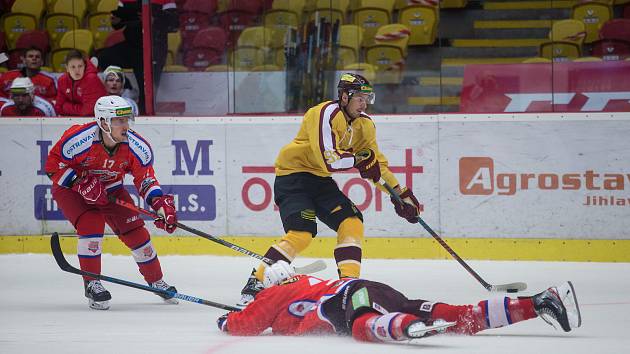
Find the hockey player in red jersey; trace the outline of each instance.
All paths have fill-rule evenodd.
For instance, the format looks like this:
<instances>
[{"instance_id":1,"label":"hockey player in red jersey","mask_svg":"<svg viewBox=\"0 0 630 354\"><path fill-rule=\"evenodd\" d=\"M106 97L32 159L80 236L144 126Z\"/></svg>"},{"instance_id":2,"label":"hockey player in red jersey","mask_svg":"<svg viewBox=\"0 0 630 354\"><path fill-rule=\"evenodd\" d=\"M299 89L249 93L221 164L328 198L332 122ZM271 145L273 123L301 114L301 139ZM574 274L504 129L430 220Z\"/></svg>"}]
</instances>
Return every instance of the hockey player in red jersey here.
<instances>
[{"instance_id":1,"label":"hockey player in red jersey","mask_svg":"<svg viewBox=\"0 0 630 354\"><path fill-rule=\"evenodd\" d=\"M131 174L135 185L140 195L162 218L155 221L156 226L171 233L176 229L177 217L172 195L163 194L152 167L154 157L150 145L136 132L128 128L134 118L131 108L124 98L117 96L105 96L98 99L94 108L95 122L71 126L51 150L45 165L46 172L53 182L52 193L54 199L66 218L74 225L78 235L78 255L81 270L101 274L101 252L105 222L130 250L146 282L154 287L173 291L177 290L164 281L161 266L147 230L138 213L109 202L108 195L133 203L129 194L123 187L124 174ZM85 295L91 308L105 310L109 308L110 294L98 280L84 276ZM176 299L164 298L168 303L177 303Z\"/></svg>"},{"instance_id":2,"label":"hockey player in red jersey","mask_svg":"<svg viewBox=\"0 0 630 354\"><path fill-rule=\"evenodd\" d=\"M296 275L288 263L280 261L265 269L264 280L265 288L242 312L231 312L220 317L217 322L221 330L233 335L256 336L271 327L273 334L288 335L331 334L351 335L359 341L374 342L391 342L419 338L440 333L449 333L471 335L487 329L502 327L540 316L548 323L567 332L581 325L581 317L573 285L569 282L548 289L534 296L516 298L502 297L481 301L474 305L452 305L440 302L411 299L386 284L362 279L347 278L338 280L323 280L312 276Z\"/></svg>"}]
</instances>

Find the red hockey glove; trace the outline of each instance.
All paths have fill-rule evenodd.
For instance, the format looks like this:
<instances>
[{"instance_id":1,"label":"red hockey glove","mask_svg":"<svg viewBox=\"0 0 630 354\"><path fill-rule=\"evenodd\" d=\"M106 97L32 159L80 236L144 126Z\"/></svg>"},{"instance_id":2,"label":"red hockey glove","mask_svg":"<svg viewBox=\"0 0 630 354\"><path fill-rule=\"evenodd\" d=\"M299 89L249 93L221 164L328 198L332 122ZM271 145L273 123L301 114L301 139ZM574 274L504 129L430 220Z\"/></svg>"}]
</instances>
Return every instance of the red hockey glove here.
<instances>
[{"instance_id":1,"label":"red hockey glove","mask_svg":"<svg viewBox=\"0 0 630 354\"><path fill-rule=\"evenodd\" d=\"M375 183L379 181L381 177L381 174L379 164L375 157L374 152L370 149L363 149L355 154L355 165L354 167L358 169L362 178L368 179L372 179Z\"/></svg>"},{"instance_id":2,"label":"red hockey glove","mask_svg":"<svg viewBox=\"0 0 630 354\"><path fill-rule=\"evenodd\" d=\"M90 175L77 181L72 185L72 189L80 194L84 199L87 204L100 206L104 206L109 203L106 191L103 185L97 176L93 175Z\"/></svg>"},{"instance_id":3,"label":"red hockey glove","mask_svg":"<svg viewBox=\"0 0 630 354\"><path fill-rule=\"evenodd\" d=\"M168 232L169 233L173 233L176 229L177 219L173 196L171 195L162 195L164 196L154 197L151 203L153 209L162 217L155 220L154 221L155 226Z\"/></svg>"},{"instance_id":4,"label":"red hockey glove","mask_svg":"<svg viewBox=\"0 0 630 354\"><path fill-rule=\"evenodd\" d=\"M394 205L396 213L401 217L405 219L411 223L417 223L418 219L420 205L417 199L413 194L411 190L405 187L399 197L403 200L403 204L398 203L392 196L391 201Z\"/></svg>"}]
</instances>

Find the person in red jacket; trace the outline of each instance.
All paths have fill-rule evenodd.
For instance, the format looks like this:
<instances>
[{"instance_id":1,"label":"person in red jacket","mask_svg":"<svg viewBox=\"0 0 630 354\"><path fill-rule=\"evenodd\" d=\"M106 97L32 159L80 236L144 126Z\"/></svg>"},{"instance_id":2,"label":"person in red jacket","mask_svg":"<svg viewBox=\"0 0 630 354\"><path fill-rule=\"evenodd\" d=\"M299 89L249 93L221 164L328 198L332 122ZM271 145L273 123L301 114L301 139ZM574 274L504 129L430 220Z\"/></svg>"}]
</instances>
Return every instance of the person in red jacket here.
<instances>
[{"instance_id":1,"label":"person in red jacket","mask_svg":"<svg viewBox=\"0 0 630 354\"><path fill-rule=\"evenodd\" d=\"M34 46L25 50L24 54L21 58L24 66L22 69L8 71L0 75L0 97L10 98L10 92L11 84L15 78L22 77L28 77L33 82L34 88L34 94L43 98L52 103L55 99L57 92L55 79L47 72L41 70L43 63L42 52L40 48Z\"/></svg>"},{"instance_id":2,"label":"person in red jacket","mask_svg":"<svg viewBox=\"0 0 630 354\"><path fill-rule=\"evenodd\" d=\"M153 167L154 155L149 143L129 127L134 119L131 106L120 96L104 96L97 100L94 110L95 121L70 127L50 151L45 166L46 173L52 181L52 196L68 221L75 227L78 235L77 252L81 269L90 273L101 274L101 256L104 228L107 223L121 241L129 248L146 282L156 288L172 291L177 290L165 282L157 253L151 242L150 234L138 212L121 207L109 201L109 195L133 204L131 196L123 186L124 177L127 173L133 176L133 183L146 204L151 206L161 217L155 220L155 226L171 233L176 229L177 219L173 195L164 194L155 175ZM92 309L107 310L111 296L98 279L84 275L85 294ZM169 303L178 303L175 298L160 295Z\"/></svg>"},{"instance_id":3,"label":"person in red jacket","mask_svg":"<svg viewBox=\"0 0 630 354\"><path fill-rule=\"evenodd\" d=\"M91 116L93 112L96 101L101 97L107 95L105 88L98 76L96 68L90 61L86 61L80 51L76 50L70 50L67 55L65 61L67 72L61 75L58 80L58 89L55 106L57 114L63 116Z\"/></svg>"},{"instance_id":4,"label":"person in red jacket","mask_svg":"<svg viewBox=\"0 0 630 354\"><path fill-rule=\"evenodd\" d=\"M473 304L457 306L444 303L409 298L386 284L357 278L345 278L337 280L326 280L304 275L295 275L293 268L286 262L280 261L264 269L264 284L267 288L259 293L251 303L240 312L230 312L220 317L217 321L219 328L230 335L245 336L259 335L269 327L274 334L288 335L329 334L350 335L359 341L374 342L390 342L408 340L443 333L471 335L487 329L502 327L540 316L549 324L566 332L581 326L581 317L575 292L571 281L532 296L524 296L516 298L496 297Z\"/></svg>"}]
</instances>

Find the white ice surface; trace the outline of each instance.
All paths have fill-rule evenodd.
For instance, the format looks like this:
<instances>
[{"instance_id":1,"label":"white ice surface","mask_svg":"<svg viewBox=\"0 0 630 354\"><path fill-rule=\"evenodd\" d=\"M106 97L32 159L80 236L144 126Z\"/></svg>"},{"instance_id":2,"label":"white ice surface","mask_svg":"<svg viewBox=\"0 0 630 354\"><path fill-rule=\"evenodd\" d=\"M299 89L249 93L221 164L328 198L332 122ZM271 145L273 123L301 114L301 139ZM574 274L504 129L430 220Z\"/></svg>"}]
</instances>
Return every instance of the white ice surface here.
<instances>
[{"instance_id":1,"label":"white ice surface","mask_svg":"<svg viewBox=\"0 0 630 354\"><path fill-rule=\"evenodd\" d=\"M363 344L346 337L286 337L266 335L259 337L232 337L218 331L215 321L224 311L190 302L182 302L177 306L163 304L157 295L105 282L113 297L110 311L96 311L88 308L80 276L60 271L51 255L2 255L0 263L0 353L156 353L214 353L273 354L388 353L534 353L541 354L564 353L630 353L630 264L530 262L468 262L491 284L525 281L530 288L524 294L531 294L566 280L573 280L581 307L583 326L570 333L555 330L540 319L534 319L503 328L483 332L475 336L438 336L401 344ZM381 260L366 259L363 264L363 276L368 279L386 282L411 297L461 304L475 303L490 296L463 268L453 261ZM254 263L252 259L242 257L170 256L161 258L166 280L177 287L181 293L228 304L234 303ZM103 255L103 274L142 283L142 279L130 256ZM332 261L327 261L328 269L317 275L330 278L336 276ZM69 261L76 266L76 256L68 255ZM297 259L296 264L304 264L309 260Z\"/></svg>"}]
</instances>

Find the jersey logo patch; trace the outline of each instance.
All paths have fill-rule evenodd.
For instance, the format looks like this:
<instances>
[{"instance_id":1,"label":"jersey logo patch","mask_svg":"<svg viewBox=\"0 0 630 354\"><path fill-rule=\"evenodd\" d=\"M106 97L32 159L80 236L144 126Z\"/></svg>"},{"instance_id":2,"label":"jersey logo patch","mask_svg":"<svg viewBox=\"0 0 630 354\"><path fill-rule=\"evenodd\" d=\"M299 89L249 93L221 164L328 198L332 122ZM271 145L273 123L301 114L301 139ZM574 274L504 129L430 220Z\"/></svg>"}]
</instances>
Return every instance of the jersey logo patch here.
<instances>
[{"instance_id":1,"label":"jersey logo patch","mask_svg":"<svg viewBox=\"0 0 630 354\"><path fill-rule=\"evenodd\" d=\"M95 125L88 126L86 129L82 130L71 136L65 141L62 147L62 154L64 158L70 160L75 157L89 150L96 136L98 129L98 125L94 124Z\"/></svg>"},{"instance_id":2,"label":"jersey logo patch","mask_svg":"<svg viewBox=\"0 0 630 354\"><path fill-rule=\"evenodd\" d=\"M313 309L316 303L315 301L309 300L300 300L294 302L290 304L288 308L288 312L292 315L300 318L304 317L306 313L307 313Z\"/></svg>"},{"instance_id":3,"label":"jersey logo patch","mask_svg":"<svg viewBox=\"0 0 630 354\"><path fill-rule=\"evenodd\" d=\"M144 167L151 164L153 159L152 155L152 151L148 143L140 137L131 131L127 131L127 136L130 150L139 160Z\"/></svg>"}]
</instances>

